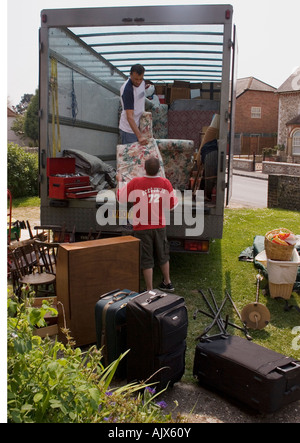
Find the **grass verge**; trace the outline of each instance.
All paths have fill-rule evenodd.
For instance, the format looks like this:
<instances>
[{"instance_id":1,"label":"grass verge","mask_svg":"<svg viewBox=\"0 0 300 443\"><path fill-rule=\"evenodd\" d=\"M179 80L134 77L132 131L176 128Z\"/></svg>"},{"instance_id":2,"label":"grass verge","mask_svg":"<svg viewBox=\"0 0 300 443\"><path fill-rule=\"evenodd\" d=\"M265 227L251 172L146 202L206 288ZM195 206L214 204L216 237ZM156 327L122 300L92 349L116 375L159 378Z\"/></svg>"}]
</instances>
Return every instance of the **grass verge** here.
<instances>
[{"instance_id":1,"label":"grass verge","mask_svg":"<svg viewBox=\"0 0 300 443\"><path fill-rule=\"evenodd\" d=\"M13 208L24 207L39 207L40 205L40 198L36 196L34 197L25 197L13 198L12 201L12 206Z\"/></svg>"}]
</instances>

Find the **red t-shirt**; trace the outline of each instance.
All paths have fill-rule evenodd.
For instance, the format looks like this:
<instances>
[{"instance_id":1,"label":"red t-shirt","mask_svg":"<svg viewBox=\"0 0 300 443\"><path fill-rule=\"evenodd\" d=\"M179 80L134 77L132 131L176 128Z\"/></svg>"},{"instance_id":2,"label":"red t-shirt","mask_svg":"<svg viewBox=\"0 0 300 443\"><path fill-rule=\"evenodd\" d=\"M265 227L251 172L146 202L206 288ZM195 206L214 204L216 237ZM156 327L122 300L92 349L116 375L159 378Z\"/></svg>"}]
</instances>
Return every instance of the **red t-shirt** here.
<instances>
[{"instance_id":1,"label":"red t-shirt","mask_svg":"<svg viewBox=\"0 0 300 443\"><path fill-rule=\"evenodd\" d=\"M132 209L133 221L133 230L140 230L162 228L166 225L165 211L171 211L178 203L177 197L175 196L173 188L169 180L158 176L145 176L133 178L129 183L118 190L117 195L118 201L121 203L131 202L135 203Z\"/></svg>"}]
</instances>

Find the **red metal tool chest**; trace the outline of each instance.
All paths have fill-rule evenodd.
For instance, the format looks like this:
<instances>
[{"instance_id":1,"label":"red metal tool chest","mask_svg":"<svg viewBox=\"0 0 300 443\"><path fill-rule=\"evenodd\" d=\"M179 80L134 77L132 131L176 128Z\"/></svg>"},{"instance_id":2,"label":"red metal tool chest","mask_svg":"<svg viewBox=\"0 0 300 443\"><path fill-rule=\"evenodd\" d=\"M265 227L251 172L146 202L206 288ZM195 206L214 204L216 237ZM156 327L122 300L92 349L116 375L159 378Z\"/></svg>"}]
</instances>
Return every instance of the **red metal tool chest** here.
<instances>
[{"instance_id":1,"label":"red metal tool chest","mask_svg":"<svg viewBox=\"0 0 300 443\"><path fill-rule=\"evenodd\" d=\"M55 199L82 198L90 197L96 195L97 191L91 186L89 176L82 176L75 173L75 158L47 158L47 175L49 179L49 197Z\"/></svg>"}]
</instances>

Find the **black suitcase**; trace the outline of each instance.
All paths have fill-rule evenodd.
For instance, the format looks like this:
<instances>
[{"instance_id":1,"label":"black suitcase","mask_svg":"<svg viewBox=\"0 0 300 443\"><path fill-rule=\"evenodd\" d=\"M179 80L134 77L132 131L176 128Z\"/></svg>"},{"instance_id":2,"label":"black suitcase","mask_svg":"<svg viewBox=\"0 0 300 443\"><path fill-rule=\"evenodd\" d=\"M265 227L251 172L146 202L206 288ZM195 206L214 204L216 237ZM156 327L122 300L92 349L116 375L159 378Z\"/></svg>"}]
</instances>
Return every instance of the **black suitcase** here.
<instances>
[{"instance_id":1,"label":"black suitcase","mask_svg":"<svg viewBox=\"0 0 300 443\"><path fill-rule=\"evenodd\" d=\"M130 350L127 357L127 381L146 381L159 383L160 388L173 384L181 379L185 369L185 356L188 319L186 306L183 298L174 294L169 294L156 290L152 290L141 294L130 301L127 306L127 345Z\"/></svg>"},{"instance_id":2,"label":"black suitcase","mask_svg":"<svg viewBox=\"0 0 300 443\"><path fill-rule=\"evenodd\" d=\"M103 364L106 366L118 359L121 354L127 351L126 326L126 307L129 301L139 293L125 289L121 290L117 289L108 293L101 295L99 300L96 304L95 309L96 337L97 341L97 348L102 348L103 360ZM120 362L115 375L120 378L126 378L126 356Z\"/></svg>"},{"instance_id":3,"label":"black suitcase","mask_svg":"<svg viewBox=\"0 0 300 443\"><path fill-rule=\"evenodd\" d=\"M238 336L229 336L220 339L201 342L196 345L193 373L200 383L218 390L262 413L271 413L290 403L300 399L300 362L294 359L275 352Z\"/></svg>"}]
</instances>

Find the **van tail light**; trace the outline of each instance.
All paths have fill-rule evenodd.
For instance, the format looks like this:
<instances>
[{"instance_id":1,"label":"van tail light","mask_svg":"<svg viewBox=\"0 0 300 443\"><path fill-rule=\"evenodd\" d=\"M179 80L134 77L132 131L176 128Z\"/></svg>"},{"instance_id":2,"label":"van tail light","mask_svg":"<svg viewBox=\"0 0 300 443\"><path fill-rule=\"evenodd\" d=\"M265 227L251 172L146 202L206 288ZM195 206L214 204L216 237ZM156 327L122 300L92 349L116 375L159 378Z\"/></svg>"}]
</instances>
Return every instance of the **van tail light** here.
<instances>
[{"instance_id":1,"label":"van tail light","mask_svg":"<svg viewBox=\"0 0 300 443\"><path fill-rule=\"evenodd\" d=\"M209 241L207 240L185 240L184 245L184 249L185 251L198 252L208 252L209 250Z\"/></svg>"}]
</instances>

